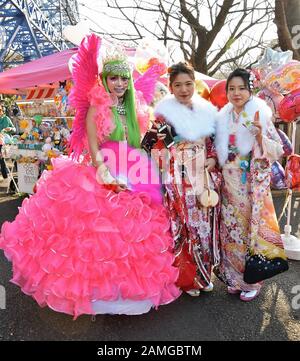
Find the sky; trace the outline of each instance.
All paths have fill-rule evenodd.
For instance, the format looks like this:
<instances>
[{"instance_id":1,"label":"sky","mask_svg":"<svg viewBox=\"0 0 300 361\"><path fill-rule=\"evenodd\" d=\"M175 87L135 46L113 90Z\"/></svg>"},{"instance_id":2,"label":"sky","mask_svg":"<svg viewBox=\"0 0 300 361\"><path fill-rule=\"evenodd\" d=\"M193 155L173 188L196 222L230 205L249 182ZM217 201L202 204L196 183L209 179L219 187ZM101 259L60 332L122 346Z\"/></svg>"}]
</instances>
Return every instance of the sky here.
<instances>
[{"instance_id":1,"label":"sky","mask_svg":"<svg viewBox=\"0 0 300 361\"><path fill-rule=\"evenodd\" d=\"M104 32L108 34L112 32L118 32L122 33L130 31L130 27L127 21L122 21L115 18L121 16L114 10L108 8L105 0L84 0L86 1L79 0L79 10L81 19L85 19L89 24L91 29L95 31ZM155 23L155 19L151 13L143 13L142 19L139 17L138 21L142 22L145 26L154 30L155 31L160 31ZM243 38L242 42L238 45L241 49L247 42L251 43L251 37L259 36L263 30L263 26L256 26L249 34L249 36ZM230 31L228 27L225 27L223 31L218 35L213 45L214 49L218 49L224 42L224 39L228 38ZM170 52L172 53L172 61L178 61L183 59L182 53L176 44L169 43ZM270 23L264 38L269 41L269 40L277 38L276 27L273 23ZM255 48L247 55L248 61L258 58L263 50ZM206 27L210 27L209 18L210 20L209 13L203 12L203 17L201 13L201 20ZM135 3L133 0L123 0L119 2L125 5L130 4L131 5ZM231 53L237 52L238 44L237 42L232 48ZM154 0L148 2L154 3L156 1ZM148 38L151 35L147 35Z\"/></svg>"}]
</instances>

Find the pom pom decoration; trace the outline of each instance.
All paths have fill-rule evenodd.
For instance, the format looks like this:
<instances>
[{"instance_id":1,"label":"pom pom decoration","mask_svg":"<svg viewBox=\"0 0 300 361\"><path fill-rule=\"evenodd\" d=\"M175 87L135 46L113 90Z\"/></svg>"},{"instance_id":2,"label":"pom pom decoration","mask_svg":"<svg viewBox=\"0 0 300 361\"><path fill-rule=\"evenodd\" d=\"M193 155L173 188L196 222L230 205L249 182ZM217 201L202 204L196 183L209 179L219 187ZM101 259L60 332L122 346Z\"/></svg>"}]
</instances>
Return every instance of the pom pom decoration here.
<instances>
[{"instance_id":1,"label":"pom pom decoration","mask_svg":"<svg viewBox=\"0 0 300 361\"><path fill-rule=\"evenodd\" d=\"M210 99L211 103L219 108L221 108L228 103L228 99L226 93L226 80L219 80L212 88L210 94Z\"/></svg>"},{"instance_id":2,"label":"pom pom decoration","mask_svg":"<svg viewBox=\"0 0 300 361\"><path fill-rule=\"evenodd\" d=\"M277 161L273 163L271 169L271 187L274 189L283 189L287 188L286 182L285 179L285 172L281 164Z\"/></svg>"},{"instance_id":3,"label":"pom pom decoration","mask_svg":"<svg viewBox=\"0 0 300 361\"><path fill-rule=\"evenodd\" d=\"M285 96L283 100L279 103L278 110L279 116L283 121L288 122L292 122L297 119L300 115L300 88L295 90L289 94Z\"/></svg>"}]
</instances>

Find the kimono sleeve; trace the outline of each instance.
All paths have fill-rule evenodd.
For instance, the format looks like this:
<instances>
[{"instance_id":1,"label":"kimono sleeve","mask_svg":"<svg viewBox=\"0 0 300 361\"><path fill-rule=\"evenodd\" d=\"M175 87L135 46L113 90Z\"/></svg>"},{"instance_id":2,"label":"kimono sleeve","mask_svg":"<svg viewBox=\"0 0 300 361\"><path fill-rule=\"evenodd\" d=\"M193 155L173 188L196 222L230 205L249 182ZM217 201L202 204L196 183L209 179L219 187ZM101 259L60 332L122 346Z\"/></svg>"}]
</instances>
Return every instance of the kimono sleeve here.
<instances>
[{"instance_id":1,"label":"kimono sleeve","mask_svg":"<svg viewBox=\"0 0 300 361\"><path fill-rule=\"evenodd\" d=\"M266 132L263 136L262 139L263 155L267 158L272 162L276 161L277 160L282 156L284 152L283 150L283 146L280 138L273 123L269 120L267 123L267 127Z\"/></svg>"}]
</instances>

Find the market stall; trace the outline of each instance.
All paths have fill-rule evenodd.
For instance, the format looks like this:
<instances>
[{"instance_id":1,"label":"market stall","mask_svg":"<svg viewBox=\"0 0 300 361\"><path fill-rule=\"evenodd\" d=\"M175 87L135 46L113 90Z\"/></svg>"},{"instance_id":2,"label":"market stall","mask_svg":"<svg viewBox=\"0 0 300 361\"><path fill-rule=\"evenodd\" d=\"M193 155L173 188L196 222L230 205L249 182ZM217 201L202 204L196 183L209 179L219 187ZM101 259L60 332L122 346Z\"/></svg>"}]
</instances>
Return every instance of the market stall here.
<instances>
[{"instance_id":1,"label":"market stall","mask_svg":"<svg viewBox=\"0 0 300 361\"><path fill-rule=\"evenodd\" d=\"M71 128L74 115L74 110L69 106L68 97L72 84L68 64L70 57L76 53L76 49L70 49L65 51L48 56L0 73L0 94L15 94L19 111L14 120L17 130L16 134L6 138L3 148L3 154L7 164L17 164L18 186L14 188L19 192L32 193L36 182L43 169L51 169L51 158L59 156L66 153L66 147ZM9 176L15 181L12 171Z\"/></svg>"}]
</instances>

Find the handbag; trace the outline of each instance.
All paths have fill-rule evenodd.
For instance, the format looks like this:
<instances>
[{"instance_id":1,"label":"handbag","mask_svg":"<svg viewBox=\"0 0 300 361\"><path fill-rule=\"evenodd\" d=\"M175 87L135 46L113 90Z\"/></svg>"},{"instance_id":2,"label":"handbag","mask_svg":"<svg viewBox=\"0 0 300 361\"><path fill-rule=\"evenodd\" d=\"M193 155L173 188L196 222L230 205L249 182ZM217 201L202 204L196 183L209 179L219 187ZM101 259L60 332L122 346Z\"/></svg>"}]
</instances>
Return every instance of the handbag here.
<instances>
[{"instance_id":1,"label":"handbag","mask_svg":"<svg viewBox=\"0 0 300 361\"><path fill-rule=\"evenodd\" d=\"M204 167L205 155L205 143L198 145L199 148L194 156L188 158L184 163L186 168L189 181L193 188L195 194L200 203L204 207L215 207L219 201L219 197L217 192L212 189L211 185L210 176L208 170Z\"/></svg>"},{"instance_id":2,"label":"handbag","mask_svg":"<svg viewBox=\"0 0 300 361\"><path fill-rule=\"evenodd\" d=\"M269 259L265 256L261 254L249 255L249 253L246 257L246 261L244 275L243 277L245 282L249 284L257 283L281 273L287 271L289 268L287 260L282 258L278 257L271 259Z\"/></svg>"},{"instance_id":3,"label":"handbag","mask_svg":"<svg viewBox=\"0 0 300 361\"><path fill-rule=\"evenodd\" d=\"M219 197L217 192L211 188L209 178L209 174L207 169L205 168L206 183L206 187L205 188L201 194L199 199L202 206L206 207L206 208L210 207L214 207L218 204L219 200Z\"/></svg>"}]
</instances>

